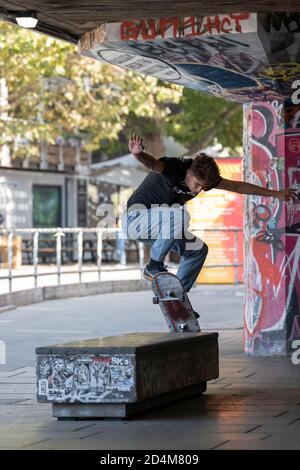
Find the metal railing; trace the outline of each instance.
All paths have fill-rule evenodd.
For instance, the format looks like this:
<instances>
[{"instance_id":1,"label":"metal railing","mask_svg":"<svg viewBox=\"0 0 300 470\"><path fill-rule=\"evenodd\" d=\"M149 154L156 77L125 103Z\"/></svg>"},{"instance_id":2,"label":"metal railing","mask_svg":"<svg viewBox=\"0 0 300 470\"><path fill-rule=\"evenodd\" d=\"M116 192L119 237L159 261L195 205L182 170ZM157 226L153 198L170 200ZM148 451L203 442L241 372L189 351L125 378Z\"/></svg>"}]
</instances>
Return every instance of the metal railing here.
<instances>
[{"instance_id":1,"label":"metal railing","mask_svg":"<svg viewBox=\"0 0 300 470\"><path fill-rule=\"evenodd\" d=\"M29 228L27 229L0 229L0 235L7 235L7 266L8 274L5 276L0 276L0 281L4 280L8 280L9 284L9 292L12 293L12 279L34 277L34 286L38 287L38 278L42 276L57 275L57 284L61 285L61 278L62 274L78 274L79 283L82 283L82 274L98 272L98 281L101 282L101 273L112 270L102 268L103 240L103 236L123 231L119 228L107 228L103 229L91 228ZM17 274L13 273L13 237L22 233L31 234L33 238L32 250L33 272ZM45 233L50 234L54 234L55 239L56 270L49 272L39 272L38 268L39 248L40 235ZM62 264L62 237L69 233L75 234L78 237L76 242L78 258L78 266L76 270L62 272L61 268ZM234 262L226 264L217 264L205 265L206 268L234 267L234 283L238 285L238 268L243 266L238 260L238 233L243 231L241 229L233 228L229 229L226 228L222 229L204 229L200 232L234 232ZM97 260L95 269L83 269L83 252L84 234L87 233L96 234L96 250ZM138 268L142 276L144 265L144 258L145 244L137 241L138 247ZM114 267L114 271L137 270L136 266L127 266L122 268Z\"/></svg>"}]
</instances>

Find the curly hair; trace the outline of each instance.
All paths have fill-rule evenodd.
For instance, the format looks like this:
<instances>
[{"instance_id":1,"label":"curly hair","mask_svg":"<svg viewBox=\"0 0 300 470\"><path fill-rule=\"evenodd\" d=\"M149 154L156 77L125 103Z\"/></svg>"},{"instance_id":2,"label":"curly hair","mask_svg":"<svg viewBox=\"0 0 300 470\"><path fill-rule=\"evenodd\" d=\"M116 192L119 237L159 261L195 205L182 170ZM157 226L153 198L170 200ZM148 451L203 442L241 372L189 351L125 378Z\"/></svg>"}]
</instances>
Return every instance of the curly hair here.
<instances>
[{"instance_id":1,"label":"curly hair","mask_svg":"<svg viewBox=\"0 0 300 470\"><path fill-rule=\"evenodd\" d=\"M203 186L204 191L208 191L214 187L220 182L221 178L220 174L220 170L217 164L213 158L201 152L201 153L196 154L194 158L191 166L191 170L194 176L198 179L204 182L204 188Z\"/></svg>"}]
</instances>

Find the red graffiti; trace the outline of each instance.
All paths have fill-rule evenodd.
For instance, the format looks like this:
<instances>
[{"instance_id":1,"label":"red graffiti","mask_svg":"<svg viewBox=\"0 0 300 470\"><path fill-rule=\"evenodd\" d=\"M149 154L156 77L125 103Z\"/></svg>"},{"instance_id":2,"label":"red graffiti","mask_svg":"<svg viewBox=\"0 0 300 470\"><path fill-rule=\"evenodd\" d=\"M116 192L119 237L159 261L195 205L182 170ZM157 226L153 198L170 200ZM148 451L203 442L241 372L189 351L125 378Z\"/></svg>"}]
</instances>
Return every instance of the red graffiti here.
<instances>
[{"instance_id":1,"label":"red graffiti","mask_svg":"<svg viewBox=\"0 0 300 470\"><path fill-rule=\"evenodd\" d=\"M295 226L300 225L299 212L295 212L291 221L286 207L273 199L265 197L255 203L251 219L251 227L248 233L247 246L251 250L249 268L245 275L244 281L246 286L249 307L245 309L245 348L247 352L266 353L271 354L286 351L291 341L299 336L299 322L300 286L299 267L300 245ZM299 129L286 128L284 120L284 109L275 102L261 103L252 104L252 112L247 122L251 143L249 158L249 169L255 182L259 181L261 186L276 190L298 184L298 160L294 158L300 154L300 136ZM284 166L279 165L279 157L284 158ZM295 114L299 112L299 107L293 110Z\"/></svg>"},{"instance_id":2,"label":"red graffiti","mask_svg":"<svg viewBox=\"0 0 300 470\"><path fill-rule=\"evenodd\" d=\"M111 363L111 359L110 357L106 358L97 358L95 357L91 360L94 362L110 363Z\"/></svg>"},{"instance_id":3,"label":"red graffiti","mask_svg":"<svg viewBox=\"0 0 300 470\"><path fill-rule=\"evenodd\" d=\"M250 18L250 13L236 13L238 14L220 15L215 15L204 17L191 16L183 18L176 17L156 19L128 20L122 22L120 26L120 39L123 41L144 39L142 40L152 40L158 37L162 38L169 37L175 38L180 37L188 37L201 36L206 34L238 32L242 32L242 23Z\"/></svg>"},{"instance_id":4,"label":"red graffiti","mask_svg":"<svg viewBox=\"0 0 300 470\"><path fill-rule=\"evenodd\" d=\"M290 153L299 154L300 152L300 139L297 137L292 137L294 138L290 138L288 142L288 150Z\"/></svg>"}]
</instances>

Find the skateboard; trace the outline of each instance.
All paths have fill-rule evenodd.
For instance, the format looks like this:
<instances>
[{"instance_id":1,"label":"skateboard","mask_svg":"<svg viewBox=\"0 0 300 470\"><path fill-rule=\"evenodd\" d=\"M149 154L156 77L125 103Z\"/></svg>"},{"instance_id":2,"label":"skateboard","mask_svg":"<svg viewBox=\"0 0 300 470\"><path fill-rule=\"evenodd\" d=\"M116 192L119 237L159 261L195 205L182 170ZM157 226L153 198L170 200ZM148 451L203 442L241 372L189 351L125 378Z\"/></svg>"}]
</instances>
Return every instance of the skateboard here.
<instances>
[{"instance_id":1,"label":"skateboard","mask_svg":"<svg viewBox=\"0 0 300 470\"><path fill-rule=\"evenodd\" d=\"M162 272L157 274L153 277L151 285L154 294L153 303L159 305L166 321L170 331L175 332L200 332L201 330L187 294L184 289L178 277L171 273Z\"/></svg>"}]
</instances>

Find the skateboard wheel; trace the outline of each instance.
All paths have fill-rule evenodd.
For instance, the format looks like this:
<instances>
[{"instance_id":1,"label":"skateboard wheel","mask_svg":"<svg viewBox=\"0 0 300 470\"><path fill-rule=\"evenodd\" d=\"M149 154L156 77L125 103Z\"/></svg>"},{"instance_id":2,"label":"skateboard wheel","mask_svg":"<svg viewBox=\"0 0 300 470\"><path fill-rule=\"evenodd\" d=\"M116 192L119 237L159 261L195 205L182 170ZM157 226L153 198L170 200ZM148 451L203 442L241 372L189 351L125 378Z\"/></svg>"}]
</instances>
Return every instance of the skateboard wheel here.
<instances>
[{"instance_id":1,"label":"skateboard wheel","mask_svg":"<svg viewBox=\"0 0 300 470\"><path fill-rule=\"evenodd\" d=\"M188 329L188 328L187 324L179 324L178 327L179 327L179 331L184 332L182 331L187 331Z\"/></svg>"},{"instance_id":2,"label":"skateboard wheel","mask_svg":"<svg viewBox=\"0 0 300 470\"><path fill-rule=\"evenodd\" d=\"M156 295L155 298L154 296L152 300L153 304L159 304L159 299Z\"/></svg>"}]
</instances>

